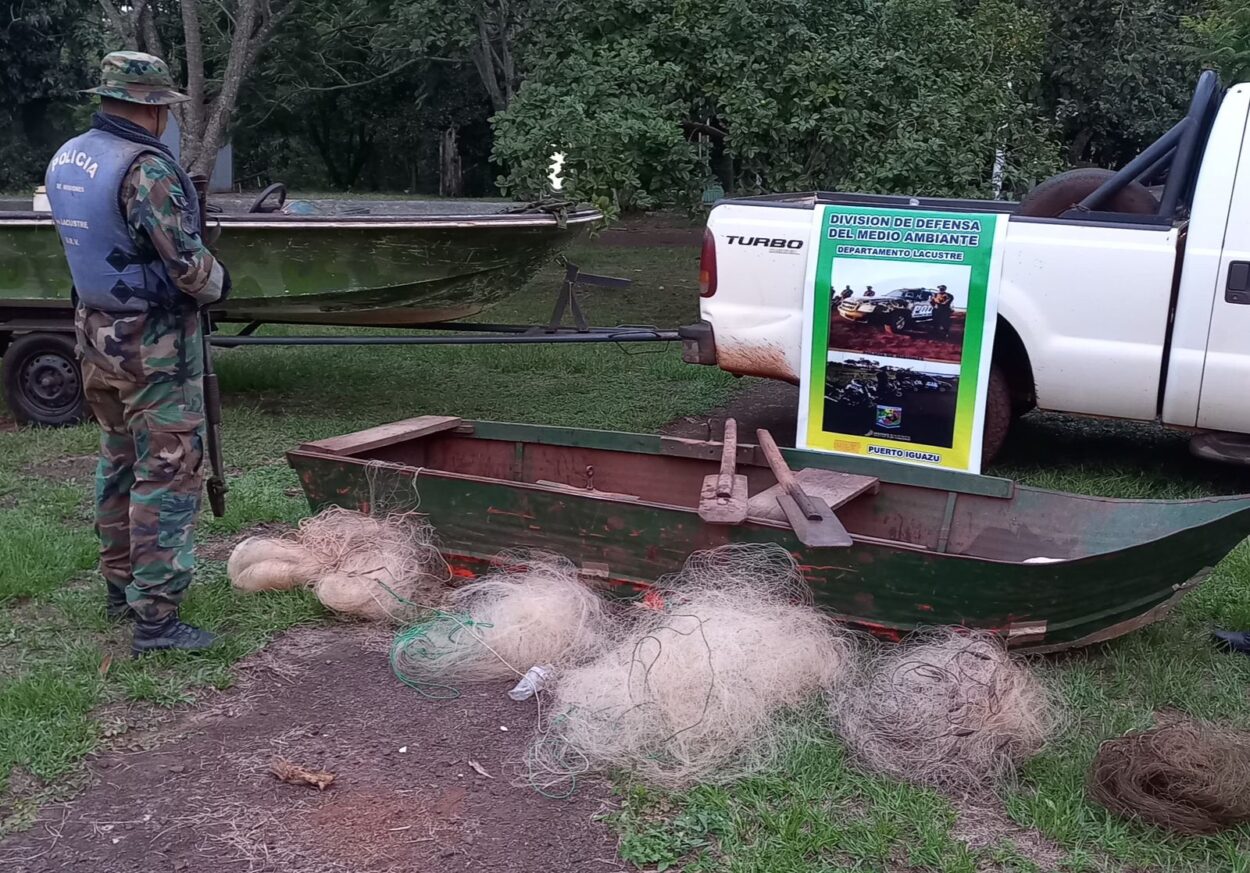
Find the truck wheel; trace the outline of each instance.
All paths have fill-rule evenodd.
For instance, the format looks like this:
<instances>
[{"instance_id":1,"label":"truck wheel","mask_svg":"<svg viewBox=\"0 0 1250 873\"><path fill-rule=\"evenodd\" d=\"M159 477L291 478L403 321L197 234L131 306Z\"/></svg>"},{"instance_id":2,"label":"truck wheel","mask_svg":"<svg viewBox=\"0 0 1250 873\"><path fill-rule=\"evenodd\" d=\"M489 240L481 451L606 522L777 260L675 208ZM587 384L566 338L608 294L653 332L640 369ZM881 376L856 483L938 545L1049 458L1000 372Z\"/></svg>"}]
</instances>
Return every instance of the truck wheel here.
<instances>
[{"instance_id":1,"label":"truck wheel","mask_svg":"<svg viewBox=\"0 0 1250 873\"><path fill-rule=\"evenodd\" d=\"M3 358L3 384L6 401L18 422L50 426L62 426L80 423L84 417L84 401L80 368L75 353L75 340L67 334L41 333L16 337L9 346Z\"/></svg>"},{"instance_id":2,"label":"truck wheel","mask_svg":"<svg viewBox=\"0 0 1250 873\"><path fill-rule=\"evenodd\" d=\"M890 318L886 326L892 332L898 334L904 333L909 328L909 320L906 314L902 313L898 313Z\"/></svg>"},{"instance_id":3,"label":"truck wheel","mask_svg":"<svg viewBox=\"0 0 1250 873\"><path fill-rule=\"evenodd\" d=\"M1060 173L1038 184L1022 198L1014 214L1020 216L1056 218L1076 205L1114 175L1114 171L1098 168L1081 168ZM1130 214L1155 214L1159 207L1159 202L1146 187L1137 182L1131 182L1111 199L1100 211Z\"/></svg>"},{"instance_id":4,"label":"truck wheel","mask_svg":"<svg viewBox=\"0 0 1250 873\"><path fill-rule=\"evenodd\" d=\"M983 469L992 463L1002 449L1013 421L1011 395L1007 378L998 365L992 365L990 372L983 436L982 455L982 465Z\"/></svg>"}]
</instances>

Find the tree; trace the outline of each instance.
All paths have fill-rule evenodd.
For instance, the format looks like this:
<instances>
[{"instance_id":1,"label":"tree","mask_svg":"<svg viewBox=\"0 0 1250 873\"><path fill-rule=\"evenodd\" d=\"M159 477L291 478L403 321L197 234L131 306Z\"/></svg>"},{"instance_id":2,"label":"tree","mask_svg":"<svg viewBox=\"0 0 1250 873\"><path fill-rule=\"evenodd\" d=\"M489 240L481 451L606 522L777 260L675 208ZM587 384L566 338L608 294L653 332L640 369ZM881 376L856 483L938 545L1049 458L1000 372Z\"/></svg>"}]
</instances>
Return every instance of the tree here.
<instances>
[{"instance_id":1,"label":"tree","mask_svg":"<svg viewBox=\"0 0 1250 873\"><path fill-rule=\"evenodd\" d=\"M94 8L93 0L16 0L10 4L9 19L0 31L0 189L25 188L40 179L52 151L83 122L76 114L77 91L90 86L97 71L96 60L99 56L98 28L90 26L90 13Z\"/></svg>"},{"instance_id":2,"label":"tree","mask_svg":"<svg viewBox=\"0 0 1250 873\"><path fill-rule=\"evenodd\" d=\"M545 6L543 0L407 0L398 5L395 31L398 43L421 56L436 56L452 60L466 59L476 69L483 88L496 112L506 110L520 86L523 73L518 57L521 44L532 22ZM574 3L584 14L586 8Z\"/></svg>"},{"instance_id":3,"label":"tree","mask_svg":"<svg viewBox=\"0 0 1250 873\"><path fill-rule=\"evenodd\" d=\"M1250 81L1250 0L1214 0L1201 13L1185 19L1185 26L1193 42L1189 55L1196 61L1210 65L1220 70L1228 84Z\"/></svg>"},{"instance_id":4,"label":"tree","mask_svg":"<svg viewBox=\"0 0 1250 873\"><path fill-rule=\"evenodd\" d=\"M1090 163L1106 166L1120 166L1182 118L1196 82L1198 66L1184 47L1188 40L1183 24L1185 17L1199 11L1201 0L1084 0L1078 4L1062 0L1041 0L1038 7L1049 19L1043 77L1037 99L1060 127L1069 164Z\"/></svg>"},{"instance_id":5,"label":"tree","mask_svg":"<svg viewBox=\"0 0 1250 873\"><path fill-rule=\"evenodd\" d=\"M563 17L534 28L522 61L528 77L506 111L496 115L496 159L509 169L500 184L509 191L529 195L543 191L550 152L563 150L572 194L594 198L609 209L685 201L715 176L728 188L751 192L820 188L955 195L990 195L996 150L1005 153L1007 190L1025 189L1057 165L1049 129L1025 96L1037 87L1044 20L1011 0L782 0L766 5L744 0L604 0L591 15L572 5L558 7Z\"/></svg>"},{"instance_id":6,"label":"tree","mask_svg":"<svg viewBox=\"0 0 1250 873\"><path fill-rule=\"evenodd\" d=\"M190 101L174 108L182 132L181 161L190 172L210 173L236 110L239 94L263 52L289 14L295 9L300 0L226 0L212 5L201 0L132 0L119 6L112 0L99 0L112 29L128 48L161 56L175 68L185 66L185 85Z\"/></svg>"},{"instance_id":7,"label":"tree","mask_svg":"<svg viewBox=\"0 0 1250 873\"><path fill-rule=\"evenodd\" d=\"M470 60L417 54L408 49L408 35L395 36L396 9L404 0L304 0L286 23L288 32L299 35L297 47L264 57L243 96L240 112L240 156L246 147L245 170L270 179L290 172L307 174L307 157L314 157L325 171L314 175L315 183L340 188L387 186L409 190L456 191L467 181L470 190L482 190L480 161L488 154L490 105ZM437 166L430 172L429 163L439 164L439 153L446 157L446 185L434 184L440 174ZM461 166L471 178L462 179Z\"/></svg>"}]
</instances>

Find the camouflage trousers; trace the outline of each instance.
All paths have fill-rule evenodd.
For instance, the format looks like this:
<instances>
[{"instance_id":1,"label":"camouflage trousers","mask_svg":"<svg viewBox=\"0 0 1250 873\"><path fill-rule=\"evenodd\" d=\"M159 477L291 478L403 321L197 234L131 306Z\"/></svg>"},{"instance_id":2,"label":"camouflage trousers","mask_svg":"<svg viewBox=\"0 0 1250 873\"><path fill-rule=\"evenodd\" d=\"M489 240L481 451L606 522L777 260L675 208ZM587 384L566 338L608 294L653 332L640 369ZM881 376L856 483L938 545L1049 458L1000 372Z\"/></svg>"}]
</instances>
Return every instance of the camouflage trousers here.
<instances>
[{"instance_id":1,"label":"camouflage trousers","mask_svg":"<svg viewBox=\"0 0 1250 873\"><path fill-rule=\"evenodd\" d=\"M203 352L198 322L193 310L187 313L155 311L139 314L116 314L79 309L77 315L78 343L86 402L102 429L100 455L96 478L96 530L101 542L101 572L109 586L125 591L126 601L142 619L159 620L175 612L191 580L194 566L194 535L202 491L204 443Z\"/></svg>"}]
</instances>

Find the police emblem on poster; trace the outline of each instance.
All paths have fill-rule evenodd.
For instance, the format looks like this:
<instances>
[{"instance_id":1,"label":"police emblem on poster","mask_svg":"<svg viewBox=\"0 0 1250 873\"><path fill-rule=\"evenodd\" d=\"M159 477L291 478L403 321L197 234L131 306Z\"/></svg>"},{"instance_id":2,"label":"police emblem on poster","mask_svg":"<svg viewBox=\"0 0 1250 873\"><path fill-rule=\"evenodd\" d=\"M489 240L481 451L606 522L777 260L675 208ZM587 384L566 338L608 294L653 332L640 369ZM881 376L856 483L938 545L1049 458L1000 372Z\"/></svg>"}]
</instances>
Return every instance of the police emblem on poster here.
<instances>
[{"instance_id":1,"label":"police emblem on poster","mask_svg":"<svg viewBox=\"0 0 1250 873\"><path fill-rule=\"evenodd\" d=\"M943 212L826 205L815 209L808 267L798 445L806 448L979 473L982 436L997 309L997 293L1006 223L998 214Z\"/></svg>"}]
</instances>

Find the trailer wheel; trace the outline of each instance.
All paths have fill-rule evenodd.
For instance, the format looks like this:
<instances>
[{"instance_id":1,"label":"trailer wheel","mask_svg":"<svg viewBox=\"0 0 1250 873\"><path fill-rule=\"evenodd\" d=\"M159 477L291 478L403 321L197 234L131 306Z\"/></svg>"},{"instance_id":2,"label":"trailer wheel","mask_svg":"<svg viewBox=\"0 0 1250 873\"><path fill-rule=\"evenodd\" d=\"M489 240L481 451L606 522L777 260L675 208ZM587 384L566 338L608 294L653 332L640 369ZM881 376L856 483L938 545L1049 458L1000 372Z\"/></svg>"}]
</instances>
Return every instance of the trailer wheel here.
<instances>
[{"instance_id":1,"label":"trailer wheel","mask_svg":"<svg viewBox=\"0 0 1250 873\"><path fill-rule=\"evenodd\" d=\"M84 417L84 401L80 368L75 353L75 340L67 334L39 333L15 337L3 357L3 383L6 401L18 422L50 426L62 426L80 423Z\"/></svg>"},{"instance_id":2,"label":"trailer wheel","mask_svg":"<svg viewBox=\"0 0 1250 873\"><path fill-rule=\"evenodd\" d=\"M1013 421L1012 397L1008 381L1002 369L996 364L991 367L988 388L982 447L982 468L986 467L997 457L1005 442Z\"/></svg>"}]
</instances>

